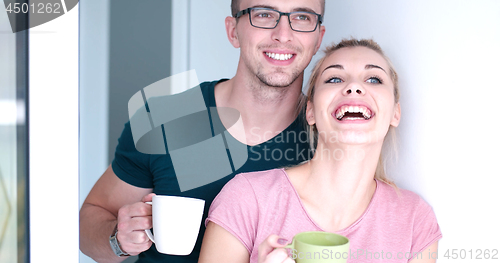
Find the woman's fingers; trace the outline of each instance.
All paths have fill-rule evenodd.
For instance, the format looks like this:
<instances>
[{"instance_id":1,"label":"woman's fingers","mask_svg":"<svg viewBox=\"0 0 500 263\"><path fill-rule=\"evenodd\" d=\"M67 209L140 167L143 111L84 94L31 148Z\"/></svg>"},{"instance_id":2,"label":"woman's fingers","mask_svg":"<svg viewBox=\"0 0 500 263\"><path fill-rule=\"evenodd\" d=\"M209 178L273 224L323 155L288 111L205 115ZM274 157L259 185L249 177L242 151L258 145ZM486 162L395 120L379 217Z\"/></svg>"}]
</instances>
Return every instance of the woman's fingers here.
<instances>
[{"instance_id":1,"label":"woman's fingers","mask_svg":"<svg viewBox=\"0 0 500 263\"><path fill-rule=\"evenodd\" d=\"M278 248L274 250L266 256L264 261L262 262L269 263L283 263L294 262L289 256L285 248Z\"/></svg>"},{"instance_id":2,"label":"woman's fingers","mask_svg":"<svg viewBox=\"0 0 500 263\"><path fill-rule=\"evenodd\" d=\"M258 252L258 262L263 263L283 263L294 262L288 255L287 250L283 248L288 244L288 240L281 238L276 235L271 235L259 245Z\"/></svg>"}]
</instances>

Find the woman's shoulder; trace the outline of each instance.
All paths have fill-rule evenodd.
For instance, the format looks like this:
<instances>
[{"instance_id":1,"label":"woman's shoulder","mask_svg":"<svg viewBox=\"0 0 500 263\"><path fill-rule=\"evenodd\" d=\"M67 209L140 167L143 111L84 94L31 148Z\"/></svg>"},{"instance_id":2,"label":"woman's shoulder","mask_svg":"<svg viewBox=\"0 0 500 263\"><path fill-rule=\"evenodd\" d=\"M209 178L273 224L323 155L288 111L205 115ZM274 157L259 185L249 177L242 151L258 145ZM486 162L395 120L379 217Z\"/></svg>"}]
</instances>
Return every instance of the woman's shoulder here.
<instances>
[{"instance_id":1,"label":"woman's shoulder","mask_svg":"<svg viewBox=\"0 0 500 263\"><path fill-rule=\"evenodd\" d=\"M282 169L274 169L263 171L242 173L238 174L227 183L222 189L216 198L217 202L220 199L227 199L232 200L229 202L235 202L239 199L247 199L253 196L252 200L259 200L266 197L271 193L276 193L281 192L280 190L285 182L286 178Z\"/></svg>"},{"instance_id":2,"label":"woman's shoulder","mask_svg":"<svg viewBox=\"0 0 500 263\"><path fill-rule=\"evenodd\" d=\"M242 173L238 174L226 184L211 204L210 212L212 219L220 214L228 215L229 214L238 214L251 215L255 216L262 209L267 210L266 208L270 206L275 207L275 203L280 201L284 193L289 193L294 189L286 186L287 180L283 169L274 169L265 171Z\"/></svg>"},{"instance_id":3,"label":"woman's shoulder","mask_svg":"<svg viewBox=\"0 0 500 263\"><path fill-rule=\"evenodd\" d=\"M405 213L415 214L420 213L424 211L432 210L431 206L424 200L421 196L414 192L409 190L392 186L384 182L377 181L378 203L387 207L393 211L398 211L398 214Z\"/></svg>"},{"instance_id":4,"label":"woman's shoulder","mask_svg":"<svg viewBox=\"0 0 500 263\"><path fill-rule=\"evenodd\" d=\"M281 189L284 185L289 184L286 173L283 169L274 169L270 170L242 173L237 175L229 182L236 187L240 187L244 185L251 187L253 191L257 194Z\"/></svg>"},{"instance_id":5,"label":"woman's shoulder","mask_svg":"<svg viewBox=\"0 0 500 263\"><path fill-rule=\"evenodd\" d=\"M235 178L244 178L249 181L253 183L261 183L273 181L282 180L285 174L285 172L283 168L279 168L275 169L261 171L257 171L241 173L235 176Z\"/></svg>"}]
</instances>

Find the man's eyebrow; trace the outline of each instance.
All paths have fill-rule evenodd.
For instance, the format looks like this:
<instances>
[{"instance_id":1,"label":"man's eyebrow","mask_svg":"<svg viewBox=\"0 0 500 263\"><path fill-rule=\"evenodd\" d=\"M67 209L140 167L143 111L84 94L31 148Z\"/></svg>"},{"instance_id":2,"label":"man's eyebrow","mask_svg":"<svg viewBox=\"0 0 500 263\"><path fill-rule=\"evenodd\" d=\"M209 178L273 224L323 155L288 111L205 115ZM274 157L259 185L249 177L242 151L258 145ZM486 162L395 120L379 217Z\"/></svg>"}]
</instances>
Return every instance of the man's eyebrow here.
<instances>
[{"instance_id":1,"label":"man's eyebrow","mask_svg":"<svg viewBox=\"0 0 500 263\"><path fill-rule=\"evenodd\" d=\"M376 68L381 69L383 71L387 73L383 68L377 65L369 64L368 63L365 67L365 69L369 69Z\"/></svg>"},{"instance_id":2,"label":"man's eyebrow","mask_svg":"<svg viewBox=\"0 0 500 263\"><path fill-rule=\"evenodd\" d=\"M294 12L306 12L313 13L317 14L315 13L317 12L310 8L300 7L299 7L300 8L295 8L291 11Z\"/></svg>"},{"instance_id":3,"label":"man's eyebrow","mask_svg":"<svg viewBox=\"0 0 500 263\"><path fill-rule=\"evenodd\" d=\"M277 10L276 7L267 5L256 5L251 7L252 8L265 8Z\"/></svg>"},{"instance_id":4,"label":"man's eyebrow","mask_svg":"<svg viewBox=\"0 0 500 263\"><path fill-rule=\"evenodd\" d=\"M290 12L305 12L316 13L313 9L304 7L297 7L299 8L295 8ZM282 11L277 9L278 8L274 6L264 5L256 5L251 7L252 8L266 8L275 10L279 11L283 12Z\"/></svg>"},{"instance_id":5,"label":"man's eyebrow","mask_svg":"<svg viewBox=\"0 0 500 263\"><path fill-rule=\"evenodd\" d=\"M327 69L334 68L342 70L344 70L344 67L342 65L338 64L335 64L331 65L325 68L322 73L323 74Z\"/></svg>"}]
</instances>

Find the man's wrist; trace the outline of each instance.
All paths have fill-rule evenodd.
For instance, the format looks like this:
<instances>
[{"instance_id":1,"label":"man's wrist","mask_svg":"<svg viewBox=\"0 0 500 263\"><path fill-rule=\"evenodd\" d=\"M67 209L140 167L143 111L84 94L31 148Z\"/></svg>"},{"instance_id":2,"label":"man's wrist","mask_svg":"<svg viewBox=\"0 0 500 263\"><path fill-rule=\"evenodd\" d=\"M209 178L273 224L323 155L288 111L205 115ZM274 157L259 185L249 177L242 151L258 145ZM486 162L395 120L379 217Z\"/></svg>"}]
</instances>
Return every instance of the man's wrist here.
<instances>
[{"instance_id":1,"label":"man's wrist","mask_svg":"<svg viewBox=\"0 0 500 263\"><path fill-rule=\"evenodd\" d=\"M117 238L118 229L116 224L112 234L110 235L109 240L109 241L111 248L115 255L119 256L120 257L130 256L130 255L122 250L119 242Z\"/></svg>"}]
</instances>

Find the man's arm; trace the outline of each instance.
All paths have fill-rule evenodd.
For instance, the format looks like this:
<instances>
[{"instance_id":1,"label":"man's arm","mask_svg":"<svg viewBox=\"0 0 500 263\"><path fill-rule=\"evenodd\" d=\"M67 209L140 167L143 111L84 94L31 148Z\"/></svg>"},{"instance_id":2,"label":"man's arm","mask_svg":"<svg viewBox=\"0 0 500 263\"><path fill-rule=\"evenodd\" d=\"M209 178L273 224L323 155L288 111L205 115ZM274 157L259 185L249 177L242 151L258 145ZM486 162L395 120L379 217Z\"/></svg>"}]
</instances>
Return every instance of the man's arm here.
<instances>
[{"instance_id":1,"label":"man's arm","mask_svg":"<svg viewBox=\"0 0 500 263\"><path fill-rule=\"evenodd\" d=\"M114 254L109 243L109 238L118 222L118 232L117 237L123 251L132 255L136 255L143 251L147 250L152 244L147 237L143 230L151 228L151 206L143 202L147 201L151 201L152 197L152 189L146 189L133 186L124 182L116 176L110 165L108 168L96 183L83 204L80 211L80 248L82 252L99 262L122 262L127 257L119 257Z\"/></svg>"}]
</instances>

